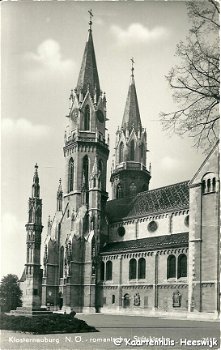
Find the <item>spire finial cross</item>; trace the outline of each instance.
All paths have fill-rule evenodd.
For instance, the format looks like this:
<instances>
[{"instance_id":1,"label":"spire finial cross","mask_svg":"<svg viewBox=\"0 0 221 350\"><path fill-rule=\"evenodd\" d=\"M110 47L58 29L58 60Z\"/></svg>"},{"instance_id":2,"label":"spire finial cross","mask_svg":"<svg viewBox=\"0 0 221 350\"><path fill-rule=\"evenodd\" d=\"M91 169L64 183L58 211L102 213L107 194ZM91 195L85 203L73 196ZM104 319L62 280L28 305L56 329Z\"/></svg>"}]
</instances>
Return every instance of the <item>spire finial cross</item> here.
<instances>
[{"instance_id":1,"label":"spire finial cross","mask_svg":"<svg viewBox=\"0 0 221 350\"><path fill-rule=\"evenodd\" d=\"M132 74L131 76L134 77L134 73L133 75L134 69L134 64L135 62L133 57L129 60L131 60L132 66L131 68Z\"/></svg>"},{"instance_id":2,"label":"spire finial cross","mask_svg":"<svg viewBox=\"0 0 221 350\"><path fill-rule=\"evenodd\" d=\"M89 28L91 31L92 22L93 12L92 14L92 9L88 10L88 12L90 17L89 26L91 28Z\"/></svg>"}]
</instances>

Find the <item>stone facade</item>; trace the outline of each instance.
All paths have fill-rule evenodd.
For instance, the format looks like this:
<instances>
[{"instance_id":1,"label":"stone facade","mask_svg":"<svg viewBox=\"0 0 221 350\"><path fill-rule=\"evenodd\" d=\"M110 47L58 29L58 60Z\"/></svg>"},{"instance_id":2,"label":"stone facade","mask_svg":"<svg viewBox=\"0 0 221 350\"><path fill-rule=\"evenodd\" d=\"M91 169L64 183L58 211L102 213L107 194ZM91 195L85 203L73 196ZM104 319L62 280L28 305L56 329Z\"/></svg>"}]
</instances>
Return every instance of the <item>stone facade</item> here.
<instances>
[{"instance_id":1,"label":"stone facade","mask_svg":"<svg viewBox=\"0 0 221 350\"><path fill-rule=\"evenodd\" d=\"M192 180L150 190L151 169L146 168L147 137L141 121L135 85L133 64L130 84L121 128L116 131L115 160L111 169L112 200L107 201L108 195L106 191L109 142L106 132L106 97L100 87L90 21L90 26L77 85L70 95L70 111L67 117L68 123L64 136L64 144L65 172L63 186L60 179L57 194L57 211L48 221L47 235L44 244L43 270L41 304L53 310L61 309L67 311L73 307L76 312L115 312L152 314L172 312L179 313L203 312L216 314L219 310L219 224L218 220L219 200L219 182L218 145L216 145ZM30 265L27 257L26 271L33 266L40 281L39 250L34 250L34 265ZM40 220L39 226L35 226L36 236L40 235L42 228ZM26 227L28 234L31 229L29 221ZM32 282L37 281L32 276Z\"/></svg>"}]
</instances>

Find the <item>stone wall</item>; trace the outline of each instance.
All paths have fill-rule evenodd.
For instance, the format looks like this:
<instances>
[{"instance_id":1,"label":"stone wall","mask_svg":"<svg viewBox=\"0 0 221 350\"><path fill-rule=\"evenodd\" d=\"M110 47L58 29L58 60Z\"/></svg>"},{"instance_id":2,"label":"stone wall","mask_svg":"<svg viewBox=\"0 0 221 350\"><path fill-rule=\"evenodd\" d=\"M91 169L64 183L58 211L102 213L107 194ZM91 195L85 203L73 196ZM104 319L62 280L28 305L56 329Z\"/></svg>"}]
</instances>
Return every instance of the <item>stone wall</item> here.
<instances>
[{"instance_id":1,"label":"stone wall","mask_svg":"<svg viewBox=\"0 0 221 350\"><path fill-rule=\"evenodd\" d=\"M189 231L189 226L187 218L189 215L189 210L176 211L170 213L166 213L159 215L150 215L142 218L136 219L130 219L110 225L109 234L109 239L112 241L124 241L144 238L149 237L159 236L169 234L187 232ZM155 221L157 225L157 229L152 233L148 227L148 224L153 221ZM118 234L118 230L122 225L125 229L125 233L123 237Z\"/></svg>"},{"instance_id":2,"label":"stone wall","mask_svg":"<svg viewBox=\"0 0 221 350\"><path fill-rule=\"evenodd\" d=\"M218 144L209 155L193 178L190 184L190 229L189 238L190 242L189 269L189 311L206 312L219 312L219 180L218 176L219 172Z\"/></svg>"}]
</instances>

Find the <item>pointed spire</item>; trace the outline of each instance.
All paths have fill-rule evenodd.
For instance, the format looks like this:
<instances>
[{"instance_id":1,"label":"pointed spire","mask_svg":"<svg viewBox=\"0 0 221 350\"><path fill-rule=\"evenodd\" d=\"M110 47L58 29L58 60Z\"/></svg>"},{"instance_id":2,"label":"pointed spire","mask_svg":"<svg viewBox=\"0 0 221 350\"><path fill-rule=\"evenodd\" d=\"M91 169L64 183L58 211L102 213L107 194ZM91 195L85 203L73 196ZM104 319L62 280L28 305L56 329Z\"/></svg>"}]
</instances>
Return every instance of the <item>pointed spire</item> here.
<instances>
[{"instance_id":1,"label":"pointed spire","mask_svg":"<svg viewBox=\"0 0 221 350\"><path fill-rule=\"evenodd\" d=\"M57 192L57 211L62 211L62 207L63 193L61 182L61 177L59 180L59 184Z\"/></svg>"},{"instance_id":2,"label":"pointed spire","mask_svg":"<svg viewBox=\"0 0 221 350\"><path fill-rule=\"evenodd\" d=\"M62 193L63 193L61 182L61 177L59 180L59 184L57 192L57 195L61 194Z\"/></svg>"},{"instance_id":3,"label":"pointed spire","mask_svg":"<svg viewBox=\"0 0 221 350\"><path fill-rule=\"evenodd\" d=\"M95 89L96 89L96 94L98 98L100 95L100 89L99 78L98 74L95 54L92 33L92 16L93 18L92 10L89 11L90 17L88 35L88 37L85 48L78 80L76 88L78 96L81 92L82 93L84 97L88 90L89 89L91 95L93 98Z\"/></svg>"},{"instance_id":4,"label":"pointed spire","mask_svg":"<svg viewBox=\"0 0 221 350\"><path fill-rule=\"evenodd\" d=\"M34 176L33 176L32 193L32 198L39 198L40 194L39 175L38 177L38 166L36 162Z\"/></svg>"},{"instance_id":5,"label":"pointed spire","mask_svg":"<svg viewBox=\"0 0 221 350\"><path fill-rule=\"evenodd\" d=\"M48 227L47 234L49 237L51 235L52 221L50 215L48 217L48 225L47 229Z\"/></svg>"},{"instance_id":6,"label":"pointed spire","mask_svg":"<svg viewBox=\"0 0 221 350\"><path fill-rule=\"evenodd\" d=\"M151 161L149 164L149 171L151 175L152 166Z\"/></svg>"},{"instance_id":7,"label":"pointed spire","mask_svg":"<svg viewBox=\"0 0 221 350\"><path fill-rule=\"evenodd\" d=\"M74 99L73 90L71 90L69 100L69 109L71 109Z\"/></svg>"},{"instance_id":8,"label":"pointed spire","mask_svg":"<svg viewBox=\"0 0 221 350\"><path fill-rule=\"evenodd\" d=\"M137 131L141 128L142 128L139 109L137 96L134 77L134 63L135 63L133 58L131 58L132 65L131 70L132 74L131 75L131 79L127 97L126 104L124 112L122 124L122 128L125 132L126 128L128 128L130 133L133 127Z\"/></svg>"}]
</instances>

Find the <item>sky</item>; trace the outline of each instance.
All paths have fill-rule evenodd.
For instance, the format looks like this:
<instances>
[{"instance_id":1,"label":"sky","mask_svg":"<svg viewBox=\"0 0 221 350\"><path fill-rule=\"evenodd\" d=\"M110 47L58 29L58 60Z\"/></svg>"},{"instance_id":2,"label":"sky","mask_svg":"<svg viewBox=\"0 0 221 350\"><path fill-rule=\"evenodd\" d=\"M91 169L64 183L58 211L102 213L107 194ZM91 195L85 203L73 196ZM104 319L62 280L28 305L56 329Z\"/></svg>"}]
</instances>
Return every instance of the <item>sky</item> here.
<instances>
[{"instance_id":1,"label":"sky","mask_svg":"<svg viewBox=\"0 0 221 350\"><path fill-rule=\"evenodd\" d=\"M43 206L43 226L42 241L45 240L48 215L53 216L56 208L56 194L59 178L63 179L64 169L63 147L66 116L70 110L68 101L70 93L76 86L87 35L89 18L88 10L93 9L93 37L101 89L106 92L107 102L108 132L110 136L110 147L109 166L111 163L117 126L121 124L130 80L131 57L134 57L135 79L142 124L146 128L148 145L147 166L151 161L152 169L151 189L186 180L191 179L206 156L195 149L191 138L174 135L169 136L162 128L159 116L160 112L172 112L177 107L172 98L172 93L165 78L169 71L180 60L175 55L176 44L187 36L190 24L187 17L185 1L139 1L135 2L101 1L64 1L42 2L23 1L21 2L3 2L1 6L2 28L2 77L1 81L2 89L2 149L1 159L2 165L2 190L1 215L2 231L1 276L11 273L21 276L26 258L25 227L28 217L28 199L30 195L35 162L39 164L39 173ZM108 171L108 180L110 176L110 165ZM107 187L110 194L110 184Z\"/></svg>"}]
</instances>

